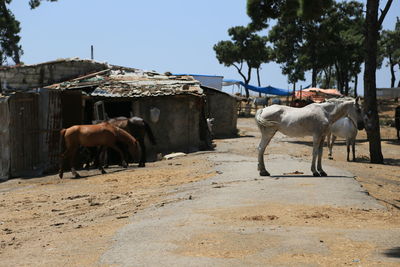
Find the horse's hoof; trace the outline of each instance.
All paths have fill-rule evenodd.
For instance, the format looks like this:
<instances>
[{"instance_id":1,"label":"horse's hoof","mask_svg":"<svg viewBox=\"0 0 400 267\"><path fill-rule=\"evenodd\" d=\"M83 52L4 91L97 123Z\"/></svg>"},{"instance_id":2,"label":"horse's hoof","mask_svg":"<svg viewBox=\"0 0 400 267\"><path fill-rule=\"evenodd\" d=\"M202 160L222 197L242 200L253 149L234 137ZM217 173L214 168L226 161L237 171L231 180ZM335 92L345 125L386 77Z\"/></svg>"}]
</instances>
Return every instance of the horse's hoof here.
<instances>
[{"instance_id":1,"label":"horse's hoof","mask_svg":"<svg viewBox=\"0 0 400 267\"><path fill-rule=\"evenodd\" d=\"M264 170L259 172L260 176L270 176L270 173L268 171Z\"/></svg>"},{"instance_id":2,"label":"horse's hoof","mask_svg":"<svg viewBox=\"0 0 400 267\"><path fill-rule=\"evenodd\" d=\"M106 171L105 170L101 170L101 174L106 174Z\"/></svg>"},{"instance_id":3,"label":"horse's hoof","mask_svg":"<svg viewBox=\"0 0 400 267\"><path fill-rule=\"evenodd\" d=\"M81 177L78 173L77 175L76 173L75 178L81 178Z\"/></svg>"},{"instance_id":4,"label":"horse's hoof","mask_svg":"<svg viewBox=\"0 0 400 267\"><path fill-rule=\"evenodd\" d=\"M318 173L320 174L319 175L322 177L326 177L327 175L328 174L323 171L322 171Z\"/></svg>"},{"instance_id":5,"label":"horse's hoof","mask_svg":"<svg viewBox=\"0 0 400 267\"><path fill-rule=\"evenodd\" d=\"M139 163L138 167L145 167L145 163Z\"/></svg>"},{"instance_id":6,"label":"horse's hoof","mask_svg":"<svg viewBox=\"0 0 400 267\"><path fill-rule=\"evenodd\" d=\"M320 177L321 176L320 173L316 172L314 172L313 175L315 177Z\"/></svg>"},{"instance_id":7,"label":"horse's hoof","mask_svg":"<svg viewBox=\"0 0 400 267\"><path fill-rule=\"evenodd\" d=\"M329 156L328 159L333 160L333 157L331 156Z\"/></svg>"}]
</instances>

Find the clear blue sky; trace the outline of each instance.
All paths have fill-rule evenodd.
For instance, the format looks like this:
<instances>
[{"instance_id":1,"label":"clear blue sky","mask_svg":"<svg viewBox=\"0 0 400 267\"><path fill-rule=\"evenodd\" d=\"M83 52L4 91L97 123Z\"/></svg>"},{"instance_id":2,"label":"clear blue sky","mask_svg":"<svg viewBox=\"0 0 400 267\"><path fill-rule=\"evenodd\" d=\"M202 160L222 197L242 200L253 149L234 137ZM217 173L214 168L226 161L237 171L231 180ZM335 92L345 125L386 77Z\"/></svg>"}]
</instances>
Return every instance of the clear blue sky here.
<instances>
[{"instance_id":1,"label":"clear blue sky","mask_svg":"<svg viewBox=\"0 0 400 267\"><path fill-rule=\"evenodd\" d=\"M228 68L218 63L212 46L221 40L229 40L227 29L233 26L245 25L251 21L246 14L246 0L204 0L200 1L176 0L133 1L129 0L60 0L55 3L44 2L38 9L30 10L28 1L13 0L11 8L22 27L21 35L24 54L21 60L27 64L33 64L68 57L90 58L90 46L94 44L94 56L96 61L104 61L113 64L161 72L186 73L221 75L228 79L242 79L233 67ZM289 87L286 77L282 75L278 65L271 63L263 66L261 72L262 86L270 85L285 89ZM384 29L394 29L396 16L400 16L400 1L394 1L384 24ZM390 86L390 74L388 68L377 71L377 87L386 87ZM299 84L305 86L311 82L308 74L308 80ZM359 87L363 88L361 75L359 81ZM251 83L256 84L256 78L254 74ZM386 4L384 0L380 4Z\"/></svg>"}]
</instances>

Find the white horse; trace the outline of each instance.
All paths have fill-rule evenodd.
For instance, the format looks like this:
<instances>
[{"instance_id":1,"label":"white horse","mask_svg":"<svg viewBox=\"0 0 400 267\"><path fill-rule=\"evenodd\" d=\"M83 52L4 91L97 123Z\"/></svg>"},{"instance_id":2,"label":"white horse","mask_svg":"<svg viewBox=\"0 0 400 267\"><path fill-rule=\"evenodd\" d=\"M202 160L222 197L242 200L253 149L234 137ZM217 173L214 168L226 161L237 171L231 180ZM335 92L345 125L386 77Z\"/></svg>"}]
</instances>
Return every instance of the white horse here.
<instances>
[{"instance_id":1,"label":"white horse","mask_svg":"<svg viewBox=\"0 0 400 267\"><path fill-rule=\"evenodd\" d=\"M322 157L323 145L325 138L329 131L330 126L339 119L345 116L349 116L354 119L357 123L362 123L361 109L359 102L359 98L355 99L344 98L346 99L333 99L321 104L311 104L301 108L296 108L278 105L273 105L257 111L255 118L262 135L258 150L258 169L261 176L268 176L270 175L265 168L264 159L264 152L267 146L274 135L278 131L290 137L294 137L313 136L313 149L311 169L314 176L328 176L323 170L321 163ZM318 156L317 169L314 165Z\"/></svg>"},{"instance_id":2,"label":"white horse","mask_svg":"<svg viewBox=\"0 0 400 267\"><path fill-rule=\"evenodd\" d=\"M333 123L330 129L330 133L327 136L327 143L329 151L328 155L329 159L333 159L332 155L332 151L333 145L337 137L344 138L346 140L347 154L347 161L350 161L349 157L350 153L350 146L352 146L353 161L355 161L355 143L358 130L362 130L364 128L364 124L361 125L354 120L350 117L346 116Z\"/></svg>"}]
</instances>

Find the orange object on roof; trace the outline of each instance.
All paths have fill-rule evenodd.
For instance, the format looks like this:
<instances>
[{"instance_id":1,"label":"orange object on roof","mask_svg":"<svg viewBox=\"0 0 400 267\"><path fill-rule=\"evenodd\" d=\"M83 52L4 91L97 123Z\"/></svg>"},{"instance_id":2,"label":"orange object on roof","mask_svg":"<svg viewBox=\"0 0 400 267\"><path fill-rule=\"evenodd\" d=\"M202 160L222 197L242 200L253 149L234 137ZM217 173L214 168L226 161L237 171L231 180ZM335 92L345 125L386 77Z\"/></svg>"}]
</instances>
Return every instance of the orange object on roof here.
<instances>
[{"instance_id":1,"label":"orange object on roof","mask_svg":"<svg viewBox=\"0 0 400 267\"><path fill-rule=\"evenodd\" d=\"M299 99L307 99L309 98L315 102L322 102L326 99L342 96L338 90L336 89L330 89L312 88L308 88L303 90L295 92L295 97Z\"/></svg>"}]
</instances>

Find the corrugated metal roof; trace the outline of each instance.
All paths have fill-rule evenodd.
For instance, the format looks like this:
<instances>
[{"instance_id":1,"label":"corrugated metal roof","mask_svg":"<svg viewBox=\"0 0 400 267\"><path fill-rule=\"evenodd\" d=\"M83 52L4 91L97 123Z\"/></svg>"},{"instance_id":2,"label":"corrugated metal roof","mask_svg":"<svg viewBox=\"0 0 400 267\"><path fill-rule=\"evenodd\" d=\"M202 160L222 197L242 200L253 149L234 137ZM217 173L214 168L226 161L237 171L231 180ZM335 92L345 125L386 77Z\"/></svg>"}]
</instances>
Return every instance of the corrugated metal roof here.
<instances>
[{"instance_id":1,"label":"corrugated metal roof","mask_svg":"<svg viewBox=\"0 0 400 267\"><path fill-rule=\"evenodd\" d=\"M45 87L51 89L68 90L79 89L84 90L87 94L92 96L115 97L135 97L158 96L184 94L193 94L202 95L203 91L200 86L200 82L189 76L182 76L163 74L151 71L147 71L136 69L128 69L115 67L108 70L95 73L78 78L65 82Z\"/></svg>"}]
</instances>

